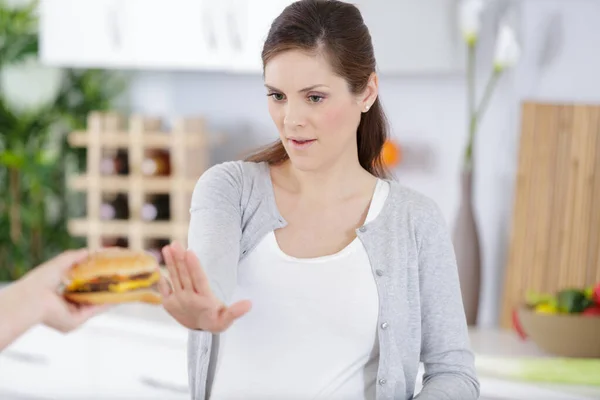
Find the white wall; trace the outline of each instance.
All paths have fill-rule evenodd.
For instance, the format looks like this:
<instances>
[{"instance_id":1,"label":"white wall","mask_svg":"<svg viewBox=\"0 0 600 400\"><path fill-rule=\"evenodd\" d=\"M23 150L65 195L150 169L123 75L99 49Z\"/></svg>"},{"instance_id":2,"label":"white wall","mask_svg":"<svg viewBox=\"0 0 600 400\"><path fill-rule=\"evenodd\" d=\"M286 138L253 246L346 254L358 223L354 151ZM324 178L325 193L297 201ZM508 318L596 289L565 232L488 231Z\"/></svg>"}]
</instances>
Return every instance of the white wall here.
<instances>
[{"instance_id":1,"label":"white wall","mask_svg":"<svg viewBox=\"0 0 600 400\"><path fill-rule=\"evenodd\" d=\"M519 130L519 103L524 99L600 103L600 0L523 0L516 2L525 54L520 65L504 77L497 89L481 129L476 148L476 201L482 237L484 267L480 313L480 324L484 326L496 325L507 249ZM381 76L381 98L391 123L393 136L405 146L406 163L396 171L398 180L436 199L451 225L458 205L459 163L465 140L465 111L464 80L462 76ZM214 162L237 156L237 152L273 139L277 136L266 109L266 99L260 76L230 76L222 74L144 72L136 74L130 95L132 110L166 116L201 113L206 116L215 130L222 129L236 136L235 147L229 153L216 155ZM560 44L547 66L541 66L539 62L540 49L546 38L548 25L557 29L551 42ZM480 57L485 63L481 69L482 80L487 76L493 36L484 41ZM489 26L484 34L494 34Z\"/></svg>"}]
</instances>

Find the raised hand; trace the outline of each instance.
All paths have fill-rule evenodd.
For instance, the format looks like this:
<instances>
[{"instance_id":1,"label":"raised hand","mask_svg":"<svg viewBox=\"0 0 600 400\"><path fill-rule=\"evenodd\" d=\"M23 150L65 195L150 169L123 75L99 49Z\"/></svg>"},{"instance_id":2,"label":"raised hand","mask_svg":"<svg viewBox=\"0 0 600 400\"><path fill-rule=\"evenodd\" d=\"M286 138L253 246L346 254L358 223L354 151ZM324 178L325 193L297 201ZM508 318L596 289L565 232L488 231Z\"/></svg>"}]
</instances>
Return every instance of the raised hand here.
<instances>
[{"instance_id":1,"label":"raised hand","mask_svg":"<svg viewBox=\"0 0 600 400\"><path fill-rule=\"evenodd\" d=\"M163 306L168 313L181 324L189 329L200 330L216 333L226 330L234 321L247 313L251 307L250 301L246 300L240 301L229 306L222 303L214 294L211 289L206 275L196 255L190 250L184 250L182 246L175 242L164 247L162 251L169 275L171 283L163 276L159 282L159 289L163 298Z\"/></svg>"}]
</instances>

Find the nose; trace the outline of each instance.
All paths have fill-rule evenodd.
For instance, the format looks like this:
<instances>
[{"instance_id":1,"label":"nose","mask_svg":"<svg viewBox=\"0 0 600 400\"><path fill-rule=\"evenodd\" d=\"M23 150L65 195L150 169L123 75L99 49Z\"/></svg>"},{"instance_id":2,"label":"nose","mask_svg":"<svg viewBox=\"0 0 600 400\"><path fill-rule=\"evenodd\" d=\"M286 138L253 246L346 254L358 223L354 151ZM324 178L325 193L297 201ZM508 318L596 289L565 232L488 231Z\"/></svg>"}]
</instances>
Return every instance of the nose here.
<instances>
[{"instance_id":1,"label":"nose","mask_svg":"<svg viewBox=\"0 0 600 400\"><path fill-rule=\"evenodd\" d=\"M295 105L290 102L286 106L284 118L284 125L288 128L295 128L305 126L306 122L305 121L305 114L303 108L302 110L302 105L297 104Z\"/></svg>"}]
</instances>

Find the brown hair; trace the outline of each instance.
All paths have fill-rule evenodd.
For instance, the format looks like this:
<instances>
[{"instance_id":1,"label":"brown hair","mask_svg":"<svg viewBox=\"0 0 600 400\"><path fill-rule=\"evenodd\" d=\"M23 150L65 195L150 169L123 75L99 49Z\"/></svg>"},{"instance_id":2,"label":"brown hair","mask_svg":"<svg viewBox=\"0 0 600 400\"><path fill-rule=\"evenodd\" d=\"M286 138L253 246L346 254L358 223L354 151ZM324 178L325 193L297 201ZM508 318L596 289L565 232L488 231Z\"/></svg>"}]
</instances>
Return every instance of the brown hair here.
<instances>
[{"instance_id":1,"label":"brown hair","mask_svg":"<svg viewBox=\"0 0 600 400\"><path fill-rule=\"evenodd\" d=\"M335 73L347 81L350 91L354 94L360 94L366 89L370 76L377 68L370 34L359 11L354 5L334 0L299 0L286 7L280 15L273 21L262 51L263 70L269 60L278 54L290 50L300 50L313 53L321 51L326 55ZM357 135L358 158L362 167L377 177L387 177L388 173L380 157L381 150L388 136L388 123L378 97L368 111L361 114ZM278 140L248 157L246 161L265 162L272 164L278 164L290 158L281 142Z\"/></svg>"}]
</instances>

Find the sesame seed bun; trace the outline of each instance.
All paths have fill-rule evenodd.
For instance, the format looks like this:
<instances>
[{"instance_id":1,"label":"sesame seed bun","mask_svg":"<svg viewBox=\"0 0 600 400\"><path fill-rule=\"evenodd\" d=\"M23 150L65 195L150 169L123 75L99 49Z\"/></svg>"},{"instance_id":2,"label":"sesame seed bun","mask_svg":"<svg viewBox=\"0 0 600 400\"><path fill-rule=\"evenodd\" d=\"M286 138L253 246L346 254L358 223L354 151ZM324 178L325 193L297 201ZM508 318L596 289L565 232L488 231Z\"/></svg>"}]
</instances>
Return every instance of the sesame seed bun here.
<instances>
[{"instance_id":1,"label":"sesame seed bun","mask_svg":"<svg viewBox=\"0 0 600 400\"><path fill-rule=\"evenodd\" d=\"M93 252L86 258L80 261L69 270L68 278L71 280L90 280L98 277L115 275L128 276L154 272L158 269L158 264L155 257L144 251L134 250L123 248L112 247L99 250Z\"/></svg>"}]
</instances>

